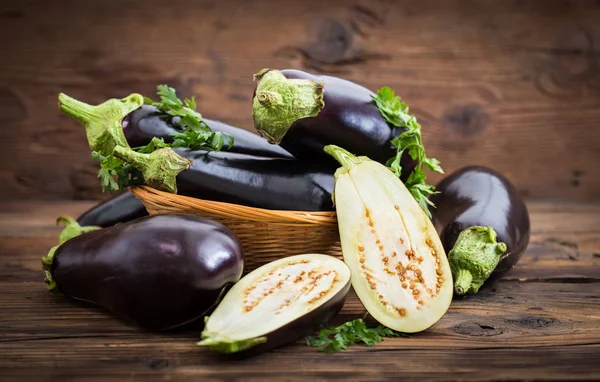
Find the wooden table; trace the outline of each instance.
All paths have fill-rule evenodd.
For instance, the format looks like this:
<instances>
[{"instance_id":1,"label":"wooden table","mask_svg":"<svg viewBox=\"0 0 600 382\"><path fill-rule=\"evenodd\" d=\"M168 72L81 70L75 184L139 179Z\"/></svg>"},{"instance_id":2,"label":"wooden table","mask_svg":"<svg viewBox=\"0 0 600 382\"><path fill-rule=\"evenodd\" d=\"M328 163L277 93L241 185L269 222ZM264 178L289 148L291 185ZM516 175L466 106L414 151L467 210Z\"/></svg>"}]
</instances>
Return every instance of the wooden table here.
<instances>
[{"instance_id":1,"label":"wooden table","mask_svg":"<svg viewBox=\"0 0 600 382\"><path fill-rule=\"evenodd\" d=\"M0 205L0 380L45 380L126 380L137 379L145 381L182 379L224 381L235 380L349 380L414 379L439 380L474 379L478 380L600 378L600 203L551 202L529 201L533 232L527 254L512 272L494 285L484 289L478 295L456 300L446 315L431 329L411 337L389 339L371 348L356 346L345 352L329 355L321 353L301 342L249 359L239 361L223 360L195 345L201 329L192 328L171 333L147 333L125 325L102 310L46 291L39 260L55 242L59 229L52 224L58 214L77 215L90 206L90 202L23 202ZM353 294L335 322L359 317L365 310Z\"/></svg>"}]
</instances>

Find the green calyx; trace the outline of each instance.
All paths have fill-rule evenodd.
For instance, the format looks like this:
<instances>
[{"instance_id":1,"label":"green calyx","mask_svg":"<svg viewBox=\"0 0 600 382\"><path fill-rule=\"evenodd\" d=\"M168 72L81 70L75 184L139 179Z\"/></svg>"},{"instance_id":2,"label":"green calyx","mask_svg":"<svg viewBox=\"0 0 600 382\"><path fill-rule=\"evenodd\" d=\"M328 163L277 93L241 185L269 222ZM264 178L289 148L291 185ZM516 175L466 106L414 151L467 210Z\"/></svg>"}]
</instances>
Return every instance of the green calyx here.
<instances>
[{"instance_id":1,"label":"green calyx","mask_svg":"<svg viewBox=\"0 0 600 382\"><path fill-rule=\"evenodd\" d=\"M139 94L134 93L122 99L110 99L99 105L95 106L87 104L70 97L63 93L60 93L58 98L61 112L77 120L85 126L88 142L91 149L105 156L110 155L116 146L129 147L124 135L122 128L122 121L128 114L142 106L144 102L143 97Z\"/></svg>"},{"instance_id":2,"label":"green calyx","mask_svg":"<svg viewBox=\"0 0 600 382\"><path fill-rule=\"evenodd\" d=\"M311 80L295 79L288 79L278 70L263 69L253 77L258 83L253 101L253 117L256 130L271 143L278 145L294 122L299 119L316 116L325 106L323 99L324 85Z\"/></svg>"},{"instance_id":3,"label":"green calyx","mask_svg":"<svg viewBox=\"0 0 600 382\"><path fill-rule=\"evenodd\" d=\"M77 236L81 235L85 233L90 232L101 229L101 227L97 226L82 226L76 221L72 217L66 216L62 216L57 219L57 225L64 223L65 227L59 236L59 244L62 244L67 241Z\"/></svg>"},{"instance_id":4,"label":"green calyx","mask_svg":"<svg viewBox=\"0 0 600 382\"><path fill-rule=\"evenodd\" d=\"M502 242L497 242L497 235L493 228L488 226L472 226L462 231L459 236L452 250L448 253L448 257L454 281L454 290L457 295L463 295L467 293L477 293L480 288L492 273L497 265L502 255L507 249L506 244Z\"/></svg>"},{"instance_id":5,"label":"green calyx","mask_svg":"<svg viewBox=\"0 0 600 382\"><path fill-rule=\"evenodd\" d=\"M45 257L42 257L42 268L45 273L45 277L44 281L47 285L47 289L51 291L56 288L56 283L53 279L52 274L52 266L56 252L60 246L67 241L79 235L101 229L101 227L93 226L82 226L72 218L68 216L61 216L56 221L57 225L64 223L65 227L59 235L59 245L53 246Z\"/></svg>"},{"instance_id":6,"label":"green calyx","mask_svg":"<svg viewBox=\"0 0 600 382\"><path fill-rule=\"evenodd\" d=\"M172 193L177 193L176 176L182 171L187 169L191 166L192 161L179 155L170 148L161 148L149 154L139 153L129 148L118 146L114 148L113 155L118 158L132 165L140 171L143 175L145 184L156 189Z\"/></svg>"},{"instance_id":7,"label":"green calyx","mask_svg":"<svg viewBox=\"0 0 600 382\"><path fill-rule=\"evenodd\" d=\"M243 340L231 341L224 339L224 340L207 337L207 334L203 333L202 336L203 340L199 341L196 345L203 346L207 346L213 351L221 353L230 354L239 352L255 346L259 344L267 342L267 337L259 337L247 339Z\"/></svg>"},{"instance_id":8,"label":"green calyx","mask_svg":"<svg viewBox=\"0 0 600 382\"><path fill-rule=\"evenodd\" d=\"M356 165L366 161L371 160L365 156L356 156L348 151L338 146L334 145L328 145L324 147L324 151L338 161L342 165L334 172L334 178L338 178L342 174L347 173L353 165ZM335 190L332 194L332 201L335 205Z\"/></svg>"}]
</instances>

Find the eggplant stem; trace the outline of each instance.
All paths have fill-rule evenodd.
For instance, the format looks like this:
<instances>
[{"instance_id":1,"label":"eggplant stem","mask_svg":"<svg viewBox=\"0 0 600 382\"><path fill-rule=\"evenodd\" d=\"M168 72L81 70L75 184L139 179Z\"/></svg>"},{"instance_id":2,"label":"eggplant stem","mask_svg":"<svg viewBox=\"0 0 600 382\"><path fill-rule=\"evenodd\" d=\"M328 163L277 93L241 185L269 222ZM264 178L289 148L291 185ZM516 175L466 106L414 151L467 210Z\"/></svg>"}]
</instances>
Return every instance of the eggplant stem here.
<instances>
[{"instance_id":1,"label":"eggplant stem","mask_svg":"<svg viewBox=\"0 0 600 382\"><path fill-rule=\"evenodd\" d=\"M52 276L52 266L54 258L56 251L59 247L58 245L51 248L46 256L42 258L42 268L45 274L45 278L44 281L48 290L52 291L56 289L57 285Z\"/></svg>"},{"instance_id":2,"label":"eggplant stem","mask_svg":"<svg viewBox=\"0 0 600 382\"><path fill-rule=\"evenodd\" d=\"M271 144L279 144L294 122L299 119L317 116L325 106L323 98L324 90L324 84L312 80L298 79L288 79L278 70L263 69L253 77L258 83L253 101L253 116L255 127L260 135L266 137Z\"/></svg>"},{"instance_id":3,"label":"eggplant stem","mask_svg":"<svg viewBox=\"0 0 600 382\"><path fill-rule=\"evenodd\" d=\"M62 216L57 218L56 225L65 224L65 227L62 231L59 236L59 245L75 237L83 234L89 232L101 229L101 227L97 226L82 226L75 220L69 216Z\"/></svg>"},{"instance_id":4,"label":"eggplant stem","mask_svg":"<svg viewBox=\"0 0 600 382\"><path fill-rule=\"evenodd\" d=\"M464 230L460 233L453 248L448 252L448 257L454 281L454 287L456 295L463 295L467 293L477 293L479 289L489 277L496 267L507 247L505 243L496 241L497 235L493 228L488 226L471 226Z\"/></svg>"},{"instance_id":5,"label":"eggplant stem","mask_svg":"<svg viewBox=\"0 0 600 382\"><path fill-rule=\"evenodd\" d=\"M182 171L187 169L191 166L192 161L179 155L170 148L161 148L149 154L138 153L129 148L118 146L114 148L113 155L118 158L132 165L140 171L143 175L145 184L156 189L172 193L177 193L176 177Z\"/></svg>"},{"instance_id":6,"label":"eggplant stem","mask_svg":"<svg viewBox=\"0 0 600 382\"><path fill-rule=\"evenodd\" d=\"M58 98L59 102L59 106L62 113L78 121L85 126L88 143L91 149L105 156L110 155L115 146L129 147L123 132L122 125L123 119L130 113L142 106L144 102L143 98L140 94L134 93L122 99L110 99L99 105L93 106L77 100L61 92Z\"/></svg>"}]
</instances>

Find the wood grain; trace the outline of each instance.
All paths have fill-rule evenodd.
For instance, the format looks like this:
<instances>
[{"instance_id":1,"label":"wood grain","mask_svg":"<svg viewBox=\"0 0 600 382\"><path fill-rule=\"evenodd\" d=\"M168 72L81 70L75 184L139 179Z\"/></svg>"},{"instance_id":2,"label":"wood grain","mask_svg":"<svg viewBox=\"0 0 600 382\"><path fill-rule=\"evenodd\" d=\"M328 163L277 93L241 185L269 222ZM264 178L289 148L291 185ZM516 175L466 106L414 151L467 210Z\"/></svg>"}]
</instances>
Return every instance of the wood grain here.
<instances>
[{"instance_id":1,"label":"wood grain","mask_svg":"<svg viewBox=\"0 0 600 382\"><path fill-rule=\"evenodd\" d=\"M0 363L1 380L72 380L83 379L92 381L141 380L265 381L270 379L291 381L318 380L531 380L600 379L600 333L600 203L528 201L533 230L529 248L517 267L504 278L483 288L478 295L455 299L446 315L429 330L403 338L388 339L372 348L355 346L342 353L325 355L300 342L249 359L235 360L219 357L195 345L201 329L197 324L168 333L147 333L123 323L100 308L47 292L42 282L40 259L55 242L59 229L52 224L56 216L63 214L78 215L93 204L89 202L18 202L0 204ZM362 316L365 309L352 291L341 313L332 321L331 325Z\"/></svg>"},{"instance_id":2,"label":"wood grain","mask_svg":"<svg viewBox=\"0 0 600 382\"><path fill-rule=\"evenodd\" d=\"M81 126L58 113L57 94L61 91L91 103L136 92L152 95L157 84L168 83L184 96L197 95L202 114L252 130L250 110L252 74L264 67L296 68L342 76L373 89L389 84L406 100L423 125L424 139L430 155L440 159L447 173L468 164L488 165L506 174L526 197L593 199L600 195L600 172L595 165L600 159L600 49L600 3L596 1L500 1L466 0L380 1L376 0L287 2L285 6L274 0L244 1L91 0L86 2L49 0L42 2L4 2L0 7L0 34L6 36L0 68L0 175L2 199L85 199L102 198Z\"/></svg>"}]
</instances>

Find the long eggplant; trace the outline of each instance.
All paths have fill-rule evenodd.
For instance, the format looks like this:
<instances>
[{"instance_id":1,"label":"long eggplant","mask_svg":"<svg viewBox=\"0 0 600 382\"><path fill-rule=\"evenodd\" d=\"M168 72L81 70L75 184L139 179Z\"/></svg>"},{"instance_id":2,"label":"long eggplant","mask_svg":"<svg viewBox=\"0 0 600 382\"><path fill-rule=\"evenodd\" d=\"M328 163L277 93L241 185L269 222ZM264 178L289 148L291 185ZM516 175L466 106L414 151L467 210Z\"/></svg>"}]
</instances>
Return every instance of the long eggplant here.
<instances>
[{"instance_id":1,"label":"long eggplant","mask_svg":"<svg viewBox=\"0 0 600 382\"><path fill-rule=\"evenodd\" d=\"M115 126L121 127L128 146L137 147L147 145L155 137L164 139L168 143L173 141L171 134L182 130L179 125L180 117L173 117L166 113L159 111L156 107L144 104L140 95L133 94L123 99L110 99L99 105L93 106L79 101L64 94L59 94L59 104L62 112L85 125L90 145L106 149L102 150L95 149L106 156L111 154L115 145L124 145L122 141L123 134L116 134ZM228 134L234 138L234 145L227 151L277 158L294 158L291 154L279 146L269 144L255 133L217 121L205 119L204 120L212 130Z\"/></svg>"},{"instance_id":2,"label":"long eggplant","mask_svg":"<svg viewBox=\"0 0 600 382\"><path fill-rule=\"evenodd\" d=\"M327 145L333 144L344 148L357 155L363 155L384 164L397 153L391 142L392 138L402 133L406 129L393 126L386 121L373 99L376 94L364 87L350 81L335 77L314 75L300 70L286 69L280 71L264 69L255 76L258 82L253 99L253 116L256 130L270 142L278 144L300 160L307 160L325 163L332 168L337 168L337 162L323 152L323 148ZM403 169L402 176L404 182L417 163L408 155L403 155L401 163Z\"/></svg>"},{"instance_id":3,"label":"long eggplant","mask_svg":"<svg viewBox=\"0 0 600 382\"><path fill-rule=\"evenodd\" d=\"M152 330L165 330L191 322L205 315L220 299L229 286L239 280L243 272L244 259L243 250L237 237L226 227L216 222L193 216L179 215L156 215L138 219L108 228L94 230L71 238L61 238L62 243L52 249L42 261L49 290L55 290L74 298L99 305L121 318L138 326ZM74 226L72 231L83 231L74 221L65 220Z\"/></svg>"},{"instance_id":4,"label":"long eggplant","mask_svg":"<svg viewBox=\"0 0 600 382\"><path fill-rule=\"evenodd\" d=\"M433 211L433 223L441 238L444 247L448 254L453 271L456 294L476 293L488 277L499 278L514 267L525 252L530 238L530 220L526 205L516 189L503 175L489 168L481 166L469 166L458 170L443 179L437 186L439 192L431 198L437 207Z\"/></svg>"},{"instance_id":5,"label":"long eggplant","mask_svg":"<svg viewBox=\"0 0 600 382\"><path fill-rule=\"evenodd\" d=\"M104 228L136 219L148 215L148 213L143 203L130 192L126 190L121 193L96 205L85 212L77 218L77 222L83 226L98 226Z\"/></svg>"},{"instance_id":6,"label":"long eggplant","mask_svg":"<svg viewBox=\"0 0 600 382\"><path fill-rule=\"evenodd\" d=\"M146 184L156 188L171 191L177 190L178 194L204 199L239 204L254 207L277 210L321 211L333 211L333 203L331 197L334 185L333 173L330 169L316 164L278 158L268 158L223 151L217 152L210 152L203 150L191 150L183 148L160 149L150 154L142 154L123 147L117 147L114 151L114 155L136 166L144 175ZM179 161L181 157L188 161L187 165ZM170 153L176 154L179 158L175 158ZM177 162L175 167L173 161Z\"/></svg>"}]
</instances>

